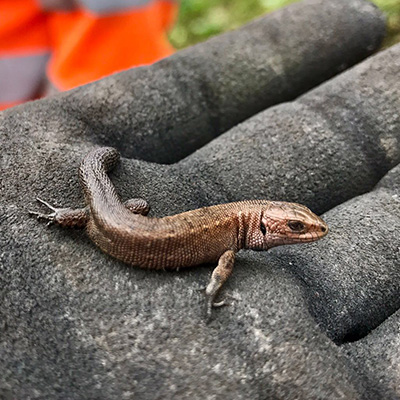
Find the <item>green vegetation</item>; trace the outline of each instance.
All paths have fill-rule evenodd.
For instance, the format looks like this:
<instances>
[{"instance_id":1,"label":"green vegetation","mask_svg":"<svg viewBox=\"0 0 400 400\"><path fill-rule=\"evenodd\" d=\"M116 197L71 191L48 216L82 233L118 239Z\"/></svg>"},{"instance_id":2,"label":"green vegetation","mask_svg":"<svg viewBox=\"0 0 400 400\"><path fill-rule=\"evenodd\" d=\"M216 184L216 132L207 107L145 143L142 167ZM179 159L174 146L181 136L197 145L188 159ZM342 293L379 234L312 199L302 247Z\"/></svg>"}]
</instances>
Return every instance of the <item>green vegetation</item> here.
<instances>
[{"instance_id":1,"label":"green vegetation","mask_svg":"<svg viewBox=\"0 0 400 400\"><path fill-rule=\"evenodd\" d=\"M242 25L260 15L270 12L299 0L181 0L181 4L178 21L170 33L170 39L173 45L177 48L182 48L204 40L211 36L230 30L234 29ZM400 41L400 0L371 0L386 13L388 17L388 34L385 43L385 47Z\"/></svg>"},{"instance_id":2,"label":"green vegetation","mask_svg":"<svg viewBox=\"0 0 400 400\"><path fill-rule=\"evenodd\" d=\"M373 0L372 2L376 4L387 16L388 20L387 36L384 43L384 47L388 47L400 41L400 0Z\"/></svg>"}]
</instances>

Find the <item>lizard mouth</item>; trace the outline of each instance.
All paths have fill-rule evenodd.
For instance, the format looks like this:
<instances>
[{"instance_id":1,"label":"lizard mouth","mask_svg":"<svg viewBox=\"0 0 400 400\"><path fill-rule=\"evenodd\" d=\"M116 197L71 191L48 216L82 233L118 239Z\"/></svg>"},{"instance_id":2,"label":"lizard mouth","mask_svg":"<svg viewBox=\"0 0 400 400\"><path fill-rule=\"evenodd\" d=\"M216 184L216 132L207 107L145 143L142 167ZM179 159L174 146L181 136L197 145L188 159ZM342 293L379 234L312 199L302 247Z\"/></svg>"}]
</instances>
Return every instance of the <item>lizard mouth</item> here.
<instances>
[{"instance_id":1,"label":"lizard mouth","mask_svg":"<svg viewBox=\"0 0 400 400\"><path fill-rule=\"evenodd\" d=\"M269 242L273 244L268 247L274 247L280 245L293 244L314 242L322 238L328 234L329 230L328 226L324 223L313 229L303 233L297 233L293 232L279 233L274 234L269 237Z\"/></svg>"}]
</instances>

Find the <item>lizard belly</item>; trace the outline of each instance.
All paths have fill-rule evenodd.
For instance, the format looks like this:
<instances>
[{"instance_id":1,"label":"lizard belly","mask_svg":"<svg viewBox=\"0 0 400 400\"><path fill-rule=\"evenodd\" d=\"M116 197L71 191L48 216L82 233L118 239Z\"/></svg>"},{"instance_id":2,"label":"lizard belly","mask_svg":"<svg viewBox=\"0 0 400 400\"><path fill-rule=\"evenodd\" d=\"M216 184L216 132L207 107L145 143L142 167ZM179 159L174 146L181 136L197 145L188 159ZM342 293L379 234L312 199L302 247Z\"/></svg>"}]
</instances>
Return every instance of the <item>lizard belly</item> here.
<instances>
[{"instance_id":1,"label":"lizard belly","mask_svg":"<svg viewBox=\"0 0 400 400\"><path fill-rule=\"evenodd\" d=\"M97 228L95 223L91 220L88 225L87 233L94 243L106 253L130 265L151 269L173 269L192 266L207 263L217 262L219 258L227 249L229 240L219 235L218 240L210 240L209 235L207 240L197 235L174 235L163 232L163 233L147 231L148 232L135 232L135 230L125 229L118 229L118 232L106 231Z\"/></svg>"}]
</instances>

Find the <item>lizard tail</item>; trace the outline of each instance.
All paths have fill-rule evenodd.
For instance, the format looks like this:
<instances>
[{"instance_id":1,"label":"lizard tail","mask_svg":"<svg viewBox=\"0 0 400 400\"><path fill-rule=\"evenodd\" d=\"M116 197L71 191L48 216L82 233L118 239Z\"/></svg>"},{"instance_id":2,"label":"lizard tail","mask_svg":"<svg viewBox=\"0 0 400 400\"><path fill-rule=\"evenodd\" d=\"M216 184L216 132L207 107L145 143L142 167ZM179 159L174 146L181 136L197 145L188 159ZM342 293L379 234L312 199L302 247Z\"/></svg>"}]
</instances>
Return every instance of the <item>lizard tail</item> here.
<instances>
[{"instance_id":1,"label":"lizard tail","mask_svg":"<svg viewBox=\"0 0 400 400\"><path fill-rule=\"evenodd\" d=\"M107 174L107 172L114 168L120 158L120 154L115 148L109 147L102 147L89 152L83 160L79 169L79 176L84 192L86 204L89 205L94 215L97 215L97 205L102 205L106 207L114 206L121 203L115 188Z\"/></svg>"}]
</instances>

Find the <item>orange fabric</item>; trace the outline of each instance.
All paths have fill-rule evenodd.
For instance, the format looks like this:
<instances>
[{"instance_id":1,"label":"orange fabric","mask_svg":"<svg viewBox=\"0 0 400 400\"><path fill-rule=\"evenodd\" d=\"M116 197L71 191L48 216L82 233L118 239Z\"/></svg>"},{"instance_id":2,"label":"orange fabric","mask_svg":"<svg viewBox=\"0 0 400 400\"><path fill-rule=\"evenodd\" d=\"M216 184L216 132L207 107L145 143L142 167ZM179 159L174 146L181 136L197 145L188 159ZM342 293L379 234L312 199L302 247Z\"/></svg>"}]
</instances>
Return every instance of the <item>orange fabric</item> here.
<instances>
[{"instance_id":1,"label":"orange fabric","mask_svg":"<svg viewBox=\"0 0 400 400\"><path fill-rule=\"evenodd\" d=\"M49 49L49 42L47 30L46 15L40 9L36 0L0 0L0 55L14 55L29 54L29 52L39 52Z\"/></svg>"},{"instance_id":2,"label":"orange fabric","mask_svg":"<svg viewBox=\"0 0 400 400\"><path fill-rule=\"evenodd\" d=\"M47 29L47 20L46 16L40 9L36 0L0 0L0 57L18 57L33 54L41 54L49 51L50 46ZM24 98L19 101L7 102L0 102L0 110L6 109L30 99ZM45 78L45 71L43 71L43 78ZM35 82L35 89L39 83Z\"/></svg>"},{"instance_id":3,"label":"orange fabric","mask_svg":"<svg viewBox=\"0 0 400 400\"><path fill-rule=\"evenodd\" d=\"M0 0L0 57L18 57L51 52L51 57L47 69L47 78L53 86L60 90L66 90L101 78L112 73L139 65L149 64L171 54L173 50L166 38L166 31L174 20L178 5L171 0L155 0L141 7L126 9L105 15L96 15L81 7L74 11L46 12L41 9L38 0ZM21 99L20 102L0 103L0 111L29 99ZM32 82L32 88L37 95L38 82ZM42 77L45 78L45 70Z\"/></svg>"},{"instance_id":4,"label":"orange fabric","mask_svg":"<svg viewBox=\"0 0 400 400\"><path fill-rule=\"evenodd\" d=\"M7 103L1 103L0 101L0 111L7 109L22 103L23 101L19 102Z\"/></svg>"},{"instance_id":5,"label":"orange fabric","mask_svg":"<svg viewBox=\"0 0 400 400\"><path fill-rule=\"evenodd\" d=\"M178 6L169 0L156 0L145 6L109 15L95 15L83 9L67 13L52 13L49 17L49 29L52 40L53 53L48 68L48 77L52 84L60 90L65 90L98 79L115 72L139 65L148 64L171 54L173 50L166 38L165 31L171 23Z\"/></svg>"}]
</instances>

